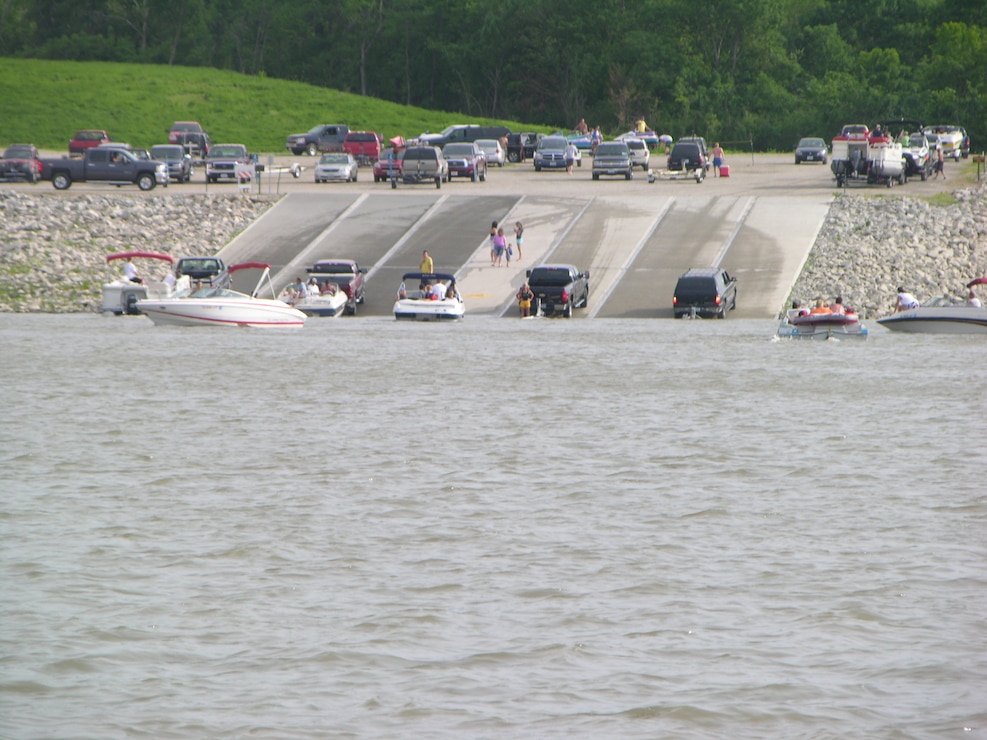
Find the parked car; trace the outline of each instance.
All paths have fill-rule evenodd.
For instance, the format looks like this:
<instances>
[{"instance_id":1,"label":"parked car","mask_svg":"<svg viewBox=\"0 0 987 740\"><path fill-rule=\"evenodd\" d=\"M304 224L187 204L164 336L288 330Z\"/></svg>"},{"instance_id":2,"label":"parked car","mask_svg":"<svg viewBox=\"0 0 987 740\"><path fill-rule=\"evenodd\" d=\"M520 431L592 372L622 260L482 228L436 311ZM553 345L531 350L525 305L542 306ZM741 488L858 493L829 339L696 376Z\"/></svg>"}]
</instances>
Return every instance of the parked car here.
<instances>
[{"instance_id":1,"label":"parked car","mask_svg":"<svg viewBox=\"0 0 987 740\"><path fill-rule=\"evenodd\" d=\"M679 139L679 143L693 143L698 146L702 154L704 170L708 172L711 167L711 158L710 158L706 141L703 137L693 135Z\"/></svg>"},{"instance_id":2,"label":"parked car","mask_svg":"<svg viewBox=\"0 0 987 740\"><path fill-rule=\"evenodd\" d=\"M629 181L633 176L633 165L628 144L623 141L606 141L599 144L593 157L592 170L592 180L598 180L602 176L622 176Z\"/></svg>"},{"instance_id":3,"label":"parked car","mask_svg":"<svg viewBox=\"0 0 987 740\"><path fill-rule=\"evenodd\" d=\"M448 165L441 150L434 146L413 146L404 150L402 157L402 169L401 182L409 184L415 184L429 182L434 182L437 189L441 188L442 182L449 179ZM396 187L396 179L391 181L392 187Z\"/></svg>"},{"instance_id":4,"label":"parked car","mask_svg":"<svg viewBox=\"0 0 987 740\"><path fill-rule=\"evenodd\" d=\"M358 165L355 159L351 154L341 152L323 154L318 164L315 168L314 177L315 183L324 183L332 181L357 182L358 178Z\"/></svg>"},{"instance_id":5,"label":"parked car","mask_svg":"<svg viewBox=\"0 0 987 740\"><path fill-rule=\"evenodd\" d=\"M140 189L146 191L153 189L158 184L168 184L167 166L162 162L140 159L127 150L101 147L91 147L85 151L81 159L77 158L40 159L42 179L51 181L56 190L66 190L75 182L102 182L117 185L130 183L137 184Z\"/></svg>"},{"instance_id":6,"label":"parked car","mask_svg":"<svg viewBox=\"0 0 987 740\"><path fill-rule=\"evenodd\" d=\"M479 139L475 142L480 148L486 157L488 165L495 164L499 167L503 167L506 160L506 153L499 140L493 139Z\"/></svg>"},{"instance_id":7,"label":"parked car","mask_svg":"<svg viewBox=\"0 0 987 740\"><path fill-rule=\"evenodd\" d=\"M679 140L674 145L667 159L667 169L671 171L681 171L685 172L697 170L705 172L708 167L708 161L704 154L700 144L694 141Z\"/></svg>"},{"instance_id":8,"label":"parked car","mask_svg":"<svg viewBox=\"0 0 987 740\"><path fill-rule=\"evenodd\" d=\"M189 183L194 173L194 169L191 157L184 147L178 144L165 144L152 146L150 153L152 159L164 162L167 166L170 179L180 183Z\"/></svg>"},{"instance_id":9,"label":"parked car","mask_svg":"<svg viewBox=\"0 0 987 740\"><path fill-rule=\"evenodd\" d=\"M448 127L438 134L433 134L426 131L417 138L418 145L426 145L442 147L449 143L456 143L461 142L472 143L478 139L487 138L499 139L510 134L510 129L502 126L454 125Z\"/></svg>"},{"instance_id":10,"label":"parked car","mask_svg":"<svg viewBox=\"0 0 987 740\"><path fill-rule=\"evenodd\" d=\"M70 155L82 155L87 149L99 146L101 143L111 141L110 137L105 130L80 130L76 131L68 146Z\"/></svg>"},{"instance_id":11,"label":"parked car","mask_svg":"<svg viewBox=\"0 0 987 740\"><path fill-rule=\"evenodd\" d=\"M565 264L544 264L526 271L527 281L535 297L532 304L532 315L549 315L560 313L567 318L571 318L574 308L587 308L589 289L589 271L581 272L575 265Z\"/></svg>"},{"instance_id":12,"label":"parked car","mask_svg":"<svg viewBox=\"0 0 987 740\"><path fill-rule=\"evenodd\" d=\"M870 134L870 130L868 126L863 124L847 124L842 127L840 137L866 137Z\"/></svg>"},{"instance_id":13,"label":"parked car","mask_svg":"<svg viewBox=\"0 0 987 740\"><path fill-rule=\"evenodd\" d=\"M374 182L381 182L389 180L392 172L396 178L400 179L402 173L403 161L403 151L395 153L393 149L386 151L373 166Z\"/></svg>"},{"instance_id":14,"label":"parked car","mask_svg":"<svg viewBox=\"0 0 987 740\"><path fill-rule=\"evenodd\" d=\"M795 163L797 165L803 162L820 162L825 165L828 160L828 149L827 145L823 139L815 137L805 137L800 139L794 151Z\"/></svg>"},{"instance_id":15,"label":"parked car","mask_svg":"<svg viewBox=\"0 0 987 740\"><path fill-rule=\"evenodd\" d=\"M206 159L206 183L217 182L222 179L236 180L236 164L250 164L252 160L245 146L241 144L217 144L212 147Z\"/></svg>"},{"instance_id":16,"label":"parked car","mask_svg":"<svg viewBox=\"0 0 987 740\"><path fill-rule=\"evenodd\" d=\"M737 281L723 268L691 268L678 279L672 299L673 310L675 318L686 316L715 316L719 318L726 318L727 311L736 309Z\"/></svg>"},{"instance_id":17,"label":"parked car","mask_svg":"<svg viewBox=\"0 0 987 740\"><path fill-rule=\"evenodd\" d=\"M533 163L535 171L539 172L543 169L566 169L565 153L568 145L568 140L562 136L553 135L542 138L534 152ZM582 161L582 153L576 148L574 164L581 167Z\"/></svg>"},{"instance_id":18,"label":"parked car","mask_svg":"<svg viewBox=\"0 0 987 740\"><path fill-rule=\"evenodd\" d=\"M933 173L934 162L932 154L934 150L930 146L928 139L924 133L918 131L909 134L908 140L903 142L902 154L905 162L905 174L910 177L917 176L924 182Z\"/></svg>"},{"instance_id":19,"label":"parked car","mask_svg":"<svg viewBox=\"0 0 987 740\"><path fill-rule=\"evenodd\" d=\"M509 162L517 163L533 157L539 143L544 137L543 133L525 133L509 134L507 138L506 155Z\"/></svg>"},{"instance_id":20,"label":"parked car","mask_svg":"<svg viewBox=\"0 0 987 740\"><path fill-rule=\"evenodd\" d=\"M448 178L449 182L454 177L468 177L473 182L486 180L487 170L487 163L484 153L476 143L451 143L444 146L442 152L448 166Z\"/></svg>"},{"instance_id":21,"label":"parked car","mask_svg":"<svg viewBox=\"0 0 987 740\"><path fill-rule=\"evenodd\" d=\"M628 147L631 160L633 166L640 166L643 170L647 171L650 164L650 151L645 140L638 138L631 138L630 137L622 140Z\"/></svg>"},{"instance_id":22,"label":"parked car","mask_svg":"<svg viewBox=\"0 0 987 740\"><path fill-rule=\"evenodd\" d=\"M210 137L199 123L194 121L175 121L168 132L168 140L170 144L175 144L183 147L190 157L200 161L204 159L208 154L212 144Z\"/></svg>"},{"instance_id":23,"label":"parked car","mask_svg":"<svg viewBox=\"0 0 987 740\"><path fill-rule=\"evenodd\" d=\"M370 131L350 131L345 135L342 146L342 151L351 155L361 165L371 165L380 159L383 138L379 133Z\"/></svg>"},{"instance_id":24,"label":"parked car","mask_svg":"<svg viewBox=\"0 0 987 740\"><path fill-rule=\"evenodd\" d=\"M355 305L365 301L365 280L366 268L360 268L356 261L348 259L320 260L306 270L311 276L315 277L321 288L327 282L331 282L346 293L350 302L346 311L351 315L355 314Z\"/></svg>"},{"instance_id":25,"label":"parked car","mask_svg":"<svg viewBox=\"0 0 987 740\"><path fill-rule=\"evenodd\" d=\"M23 180L36 184L41 178L42 167L38 152L34 145L26 144L14 144L6 148L0 160L0 181Z\"/></svg>"},{"instance_id":26,"label":"parked car","mask_svg":"<svg viewBox=\"0 0 987 740\"><path fill-rule=\"evenodd\" d=\"M349 131L348 125L329 125L324 124L313 127L308 132L288 135L285 147L297 156L306 153L311 156L315 156L320 152L337 152L342 151L343 143Z\"/></svg>"}]
</instances>

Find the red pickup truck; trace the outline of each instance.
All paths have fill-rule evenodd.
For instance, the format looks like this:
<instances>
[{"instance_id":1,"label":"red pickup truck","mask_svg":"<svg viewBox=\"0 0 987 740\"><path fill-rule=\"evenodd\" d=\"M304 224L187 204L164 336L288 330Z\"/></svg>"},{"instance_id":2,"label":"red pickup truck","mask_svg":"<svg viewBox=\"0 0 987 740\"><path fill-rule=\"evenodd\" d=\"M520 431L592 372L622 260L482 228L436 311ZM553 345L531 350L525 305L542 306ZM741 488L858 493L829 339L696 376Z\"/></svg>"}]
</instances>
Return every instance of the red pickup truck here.
<instances>
[{"instance_id":1,"label":"red pickup truck","mask_svg":"<svg viewBox=\"0 0 987 740\"><path fill-rule=\"evenodd\" d=\"M106 131L100 130L80 130L75 133L68 146L70 155L80 155L84 153L86 149L96 147L103 143L111 141Z\"/></svg>"},{"instance_id":2,"label":"red pickup truck","mask_svg":"<svg viewBox=\"0 0 987 740\"><path fill-rule=\"evenodd\" d=\"M381 153L382 137L379 133L366 131L351 131L346 134L342 146L343 151L350 154L362 165L371 165L379 160Z\"/></svg>"}]
</instances>

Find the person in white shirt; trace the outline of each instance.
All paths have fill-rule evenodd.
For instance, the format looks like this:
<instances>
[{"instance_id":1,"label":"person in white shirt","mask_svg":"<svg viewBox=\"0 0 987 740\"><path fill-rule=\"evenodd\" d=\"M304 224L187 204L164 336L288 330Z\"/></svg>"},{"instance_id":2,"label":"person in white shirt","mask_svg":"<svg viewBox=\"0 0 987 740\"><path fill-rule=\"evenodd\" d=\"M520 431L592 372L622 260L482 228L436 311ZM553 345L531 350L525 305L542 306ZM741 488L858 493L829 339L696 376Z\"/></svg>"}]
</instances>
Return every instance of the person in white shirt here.
<instances>
[{"instance_id":1,"label":"person in white shirt","mask_svg":"<svg viewBox=\"0 0 987 740\"><path fill-rule=\"evenodd\" d=\"M919 304L916 298L911 294L905 291L903 287L899 286L897 289L897 297L896 312L899 312L908 310L918 308Z\"/></svg>"},{"instance_id":2,"label":"person in white shirt","mask_svg":"<svg viewBox=\"0 0 987 740\"><path fill-rule=\"evenodd\" d=\"M571 141L566 146L564 154L567 174L572 174L575 160L578 153L577 147Z\"/></svg>"},{"instance_id":3,"label":"person in white shirt","mask_svg":"<svg viewBox=\"0 0 987 740\"><path fill-rule=\"evenodd\" d=\"M132 261L132 258L127 258L124 265L124 278L135 283L144 283Z\"/></svg>"},{"instance_id":4,"label":"person in white shirt","mask_svg":"<svg viewBox=\"0 0 987 740\"><path fill-rule=\"evenodd\" d=\"M982 303L973 290L970 290L968 297L968 305L972 307L982 308Z\"/></svg>"},{"instance_id":5,"label":"person in white shirt","mask_svg":"<svg viewBox=\"0 0 987 740\"><path fill-rule=\"evenodd\" d=\"M444 282L438 281L432 286L432 295L436 297L435 300L445 300L446 296L447 287Z\"/></svg>"}]
</instances>

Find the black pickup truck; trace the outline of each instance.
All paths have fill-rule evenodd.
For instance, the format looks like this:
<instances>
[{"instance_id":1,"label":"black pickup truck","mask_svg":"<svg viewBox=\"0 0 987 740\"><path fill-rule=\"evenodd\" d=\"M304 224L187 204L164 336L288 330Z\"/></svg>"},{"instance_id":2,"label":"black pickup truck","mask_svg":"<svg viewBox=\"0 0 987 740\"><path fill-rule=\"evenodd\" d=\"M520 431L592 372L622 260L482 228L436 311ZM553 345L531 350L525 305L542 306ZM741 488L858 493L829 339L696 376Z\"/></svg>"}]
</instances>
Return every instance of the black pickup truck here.
<instances>
[{"instance_id":1,"label":"black pickup truck","mask_svg":"<svg viewBox=\"0 0 987 740\"><path fill-rule=\"evenodd\" d=\"M85 150L82 158L41 158L41 178L52 182L55 189L62 190L68 189L74 182L92 182L97 181L120 185L134 183L143 191L150 191L158 184L167 184L169 175L165 162L142 159L130 151L124 149L103 147L95 147Z\"/></svg>"},{"instance_id":2,"label":"black pickup truck","mask_svg":"<svg viewBox=\"0 0 987 740\"><path fill-rule=\"evenodd\" d=\"M314 156L321 152L343 152L343 145L346 135L351 131L347 125L327 125L323 124L314 127L305 133L292 134L287 137L285 148L297 156L306 153L310 156Z\"/></svg>"},{"instance_id":3,"label":"black pickup truck","mask_svg":"<svg viewBox=\"0 0 987 740\"><path fill-rule=\"evenodd\" d=\"M574 265L558 264L544 264L527 271L528 284L534 294L533 314L547 316L559 313L570 319L574 308L587 308L589 291L589 271L581 272Z\"/></svg>"}]
</instances>

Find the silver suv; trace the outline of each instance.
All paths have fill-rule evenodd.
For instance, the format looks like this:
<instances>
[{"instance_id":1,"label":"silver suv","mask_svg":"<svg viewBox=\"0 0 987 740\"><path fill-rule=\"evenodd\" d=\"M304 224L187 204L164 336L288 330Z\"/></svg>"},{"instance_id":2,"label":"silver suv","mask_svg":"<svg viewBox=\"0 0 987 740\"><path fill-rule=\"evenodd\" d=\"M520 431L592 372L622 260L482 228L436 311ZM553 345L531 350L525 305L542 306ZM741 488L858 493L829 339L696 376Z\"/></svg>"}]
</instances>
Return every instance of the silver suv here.
<instances>
[{"instance_id":1,"label":"silver suv","mask_svg":"<svg viewBox=\"0 0 987 740\"><path fill-rule=\"evenodd\" d=\"M592 180L599 180L601 175L614 176L623 175L627 181L633 178L633 167L627 143L620 141L601 142L593 158L592 169Z\"/></svg>"},{"instance_id":2,"label":"silver suv","mask_svg":"<svg viewBox=\"0 0 987 740\"><path fill-rule=\"evenodd\" d=\"M434 146L414 146L406 149L402 155L402 161L401 178L404 183L415 184L434 181L436 188L440 188L443 181L449 182L449 172L448 165L440 149ZM397 188L397 180L391 179L392 188Z\"/></svg>"},{"instance_id":3,"label":"silver suv","mask_svg":"<svg viewBox=\"0 0 987 740\"><path fill-rule=\"evenodd\" d=\"M643 170L647 171L650 163L650 152L645 141L639 138L628 138L623 140L628 146L631 159L633 166L640 166Z\"/></svg>"}]
</instances>

